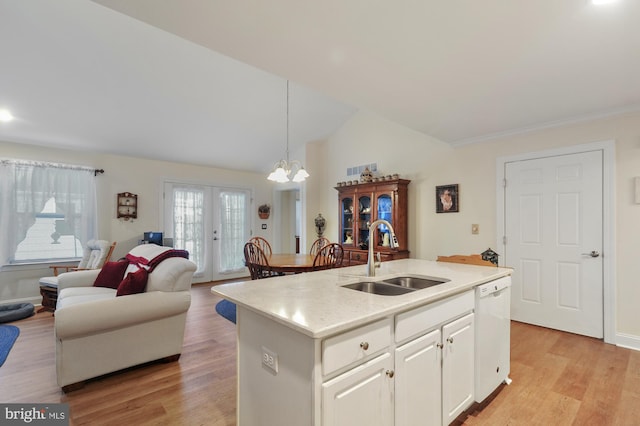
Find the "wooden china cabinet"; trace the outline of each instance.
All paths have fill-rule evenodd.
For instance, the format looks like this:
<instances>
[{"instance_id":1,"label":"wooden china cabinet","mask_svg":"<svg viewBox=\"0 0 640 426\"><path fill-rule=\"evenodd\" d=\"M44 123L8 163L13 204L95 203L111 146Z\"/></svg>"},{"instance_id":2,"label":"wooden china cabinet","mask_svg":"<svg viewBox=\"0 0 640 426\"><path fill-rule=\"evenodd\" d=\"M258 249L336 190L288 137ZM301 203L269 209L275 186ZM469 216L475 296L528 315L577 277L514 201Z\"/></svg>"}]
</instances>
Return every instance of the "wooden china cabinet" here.
<instances>
[{"instance_id":1,"label":"wooden china cabinet","mask_svg":"<svg viewBox=\"0 0 640 426\"><path fill-rule=\"evenodd\" d=\"M340 226L339 237L344 249L344 266L363 264L367 262L369 244L374 244L374 252L381 254L382 261L405 258L409 258L408 243L407 218L407 187L411 180L399 179L357 184L336 187L339 193L339 220ZM369 224L378 219L384 219L391 223L400 246L392 250L389 246L389 231L387 225L379 224L370 236Z\"/></svg>"}]
</instances>

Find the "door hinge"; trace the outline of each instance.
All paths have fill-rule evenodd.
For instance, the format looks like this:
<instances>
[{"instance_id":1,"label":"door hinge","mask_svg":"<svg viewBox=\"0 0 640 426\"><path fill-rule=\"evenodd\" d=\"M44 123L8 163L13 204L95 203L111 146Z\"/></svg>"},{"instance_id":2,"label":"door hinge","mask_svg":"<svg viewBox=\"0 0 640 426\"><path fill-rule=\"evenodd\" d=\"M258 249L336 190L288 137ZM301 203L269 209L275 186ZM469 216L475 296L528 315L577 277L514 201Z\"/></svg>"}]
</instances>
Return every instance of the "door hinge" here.
<instances>
[{"instance_id":1,"label":"door hinge","mask_svg":"<svg viewBox=\"0 0 640 426\"><path fill-rule=\"evenodd\" d=\"M503 245L506 245L507 243L507 237L505 236L502 237Z\"/></svg>"},{"instance_id":2,"label":"door hinge","mask_svg":"<svg viewBox=\"0 0 640 426\"><path fill-rule=\"evenodd\" d=\"M507 186L507 182L506 178L503 178L503 183L502 181L503 187L504 188L508 187Z\"/></svg>"}]
</instances>

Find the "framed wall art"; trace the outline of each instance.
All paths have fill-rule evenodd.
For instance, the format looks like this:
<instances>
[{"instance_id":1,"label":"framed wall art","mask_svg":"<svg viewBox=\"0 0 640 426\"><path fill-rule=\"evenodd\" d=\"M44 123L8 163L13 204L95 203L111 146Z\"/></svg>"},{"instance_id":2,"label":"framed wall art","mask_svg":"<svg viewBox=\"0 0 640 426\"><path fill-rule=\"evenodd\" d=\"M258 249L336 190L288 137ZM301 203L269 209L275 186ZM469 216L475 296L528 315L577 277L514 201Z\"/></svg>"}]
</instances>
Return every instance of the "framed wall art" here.
<instances>
[{"instance_id":1,"label":"framed wall art","mask_svg":"<svg viewBox=\"0 0 640 426\"><path fill-rule=\"evenodd\" d=\"M436 213L446 213L459 212L459 184L452 184L450 185L436 186Z\"/></svg>"}]
</instances>

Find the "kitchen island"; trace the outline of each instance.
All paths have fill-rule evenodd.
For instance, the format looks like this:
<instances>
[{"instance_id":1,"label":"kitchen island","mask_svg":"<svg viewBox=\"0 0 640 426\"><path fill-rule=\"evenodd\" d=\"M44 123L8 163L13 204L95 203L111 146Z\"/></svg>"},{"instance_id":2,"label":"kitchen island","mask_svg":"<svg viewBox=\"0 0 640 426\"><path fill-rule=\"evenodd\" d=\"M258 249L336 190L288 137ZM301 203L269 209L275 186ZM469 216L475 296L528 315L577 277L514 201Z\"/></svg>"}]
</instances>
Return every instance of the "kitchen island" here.
<instances>
[{"instance_id":1,"label":"kitchen island","mask_svg":"<svg viewBox=\"0 0 640 426\"><path fill-rule=\"evenodd\" d=\"M216 286L213 292L237 304L238 354L238 425L268 425L411 424L411 419L421 418L422 424L448 424L450 418L473 402L473 373L474 331L473 327L474 287L509 276L511 269L476 266L411 259L383 262L374 280L403 276L439 278L448 281L432 287L393 296L371 294L343 287L348 284L367 279L365 265ZM416 387L427 390L423 399ZM447 367L445 351L453 363ZM429 382L416 384L415 377ZM412 363L425 357L429 362Z\"/></svg>"}]
</instances>

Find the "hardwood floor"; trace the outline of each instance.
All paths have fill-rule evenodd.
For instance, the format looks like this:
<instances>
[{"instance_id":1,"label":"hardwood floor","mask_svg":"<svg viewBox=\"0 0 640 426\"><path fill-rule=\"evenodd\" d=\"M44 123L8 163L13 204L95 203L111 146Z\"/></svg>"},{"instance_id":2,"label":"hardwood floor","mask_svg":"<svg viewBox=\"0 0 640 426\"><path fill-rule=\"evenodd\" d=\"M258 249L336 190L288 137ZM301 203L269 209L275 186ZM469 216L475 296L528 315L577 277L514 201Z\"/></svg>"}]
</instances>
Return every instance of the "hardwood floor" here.
<instances>
[{"instance_id":1,"label":"hardwood floor","mask_svg":"<svg viewBox=\"0 0 640 426\"><path fill-rule=\"evenodd\" d=\"M69 403L72 425L235 425L236 389L236 358L235 325L216 314L214 308L219 299L210 293L211 283L193 286L192 305L188 314L184 349L179 362L150 364L92 380L82 389L64 395L56 385L53 317L47 311L14 323L22 332L4 364L0 369L0 403ZM512 329L511 385L502 387L490 397L491 401L471 407L455 424L470 425L640 425L640 352L605 344L595 339L513 322Z\"/></svg>"}]
</instances>

